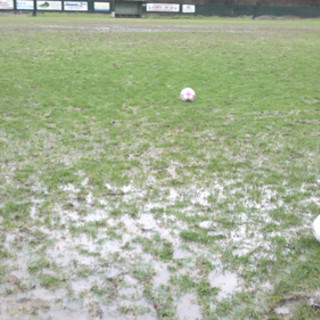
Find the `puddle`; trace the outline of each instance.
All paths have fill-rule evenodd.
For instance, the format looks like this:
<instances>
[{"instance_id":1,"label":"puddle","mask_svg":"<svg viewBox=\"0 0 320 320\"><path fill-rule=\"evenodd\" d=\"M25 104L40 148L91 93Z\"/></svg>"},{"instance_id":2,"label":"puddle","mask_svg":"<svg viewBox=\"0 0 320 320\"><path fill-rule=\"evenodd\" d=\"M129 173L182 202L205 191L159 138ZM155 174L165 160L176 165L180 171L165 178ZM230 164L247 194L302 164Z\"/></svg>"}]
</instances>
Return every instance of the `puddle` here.
<instances>
[{"instance_id":1,"label":"puddle","mask_svg":"<svg viewBox=\"0 0 320 320\"><path fill-rule=\"evenodd\" d=\"M139 235L141 232L141 230L137 227L136 222L137 221L130 216L128 215L124 215L120 217L121 221L129 232L132 233L136 234L134 235Z\"/></svg>"},{"instance_id":2,"label":"puddle","mask_svg":"<svg viewBox=\"0 0 320 320\"><path fill-rule=\"evenodd\" d=\"M290 306L281 306L274 309L274 310L277 315L289 315L291 311L289 307Z\"/></svg>"},{"instance_id":3,"label":"puddle","mask_svg":"<svg viewBox=\"0 0 320 320\"><path fill-rule=\"evenodd\" d=\"M141 214L137 222L143 230L147 231L150 230L154 230L158 229L158 226L156 221L152 215L150 214Z\"/></svg>"},{"instance_id":4,"label":"puddle","mask_svg":"<svg viewBox=\"0 0 320 320\"><path fill-rule=\"evenodd\" d=\"M68 303L68 307L62 307L59 303L52 301L48 301L42 298L32 298L26 297L17 299L13 298L7 298L6 296L0 304L0 309L1 319L44 319L67 320L71 320L75 319L80 320L88 320L88 312L80 304L72 302ZM58 301L61 297L55 299L55 300Z\"/></svg>"},{"instance_id":5,"label":"puddle","mask_svg":"<svg viewBox=\"0 0 320 320\"><path fill-rule=\"evenodd\" d=\"M126 193L124 194L134 191L134 187L131 185L125 185L127 186L123 186L121 190L124 192L122 193Z\"/></svg>"},{"instance_id":6,"label":"puddle","mask_svg":"<svg viewBox=\"0 0 320 320\"><path fill-rule=\"evenodd\" d=\"M123 301L126 300L130 301L130 302L138 300L143 294L143 290L142 288L132 287L126 287L128 288L123 288L120 290L119 291L119 296Z\"/></svg>"},{"instance_id":7,"label":"puddle","mask_svg":"<svg viewBox=\"0 0 320 320\"><path fill-rule=\"evenodd\" d=\"M75 320L73 319L81 320L85 320L90 319L88 311L79 305L76 304L72 305L69 304L67 308L63 308L58 306L51 306L49 310L45 311L41 312L43 311L38 312L37 317L39 319L44 319L65 320Z\"/></svg>"},{"instance_id":8,"label":"puddle","mask_svg":"<svg viewBox=\"0 0 320 320\"><path fill-rule=\"evenodd\" d=\"M90 252L96 252L97 250L96 246L93 241L83 234L76 237L72 237L67 233L56 233L53 237L54 242L56 243L53 247L46 250L47 255L60 267L66 267L71 264L72 261L76 261L84 265L95 265L96 257L80 253L79 251L84 250Z\"/></svg>"},{"instance_id":9,"label":"puddle","mask_svg":"<svg viewBox=\"0 0 320 320\"><path fill-rule=\"evenodd\" d=\"M312 296L310 297L308 302L310 306L312 306L316 308L318 308L320 305L320 290L319 290L315 292L314 292Z\"/></svg>"},{"instance_id":10,"label":"puddle","mask_svg":"<svg viewBox=\"0 0 320 320\"><path fill-rule=\"evenodd\" d=\"M73 184L69 183L71 184L64 185L59 188L64 191L74 195L75 193L79 193L80 191L80 189L76 188Z\"/></svg>"},{"instance_id":11,"label":"puddle","mask_svg":"<svg viewBox=\"0 0 320 320\"><path fill-rule=\"evenodd\" d=\"M167 169L168 173L171 175L172 179L176 179L178 176L176 172L176 167L175 163L172 163Z\"/></svg>"},{"instance_id":12,"label":"puddle","mask_svg":"<svg viewBox=\"0 0 320 320\"><path fill-rule=\"evenodd\" d=\"M137 300L142 298L143 296L143 287L139 285L139 281L131 276L126 274L123 278L123 287L119 289L119 295L122 299L131 300Z\"/></svg>"},{"instance_id":13,"label":"puddle","mask_svg":"<svg viewBox=\"0 0 320 320\"><path fill-rule=\"evenodd\" d=\"M154 268L156 273L153 279L153 283L154 287L157 287L161 285L166 286L168 283L170 279L171 274L170 273L168 270L166 265L162 265L158 263L155 262L154 264Z\"/></svg>"},{"instance_id":14,"label":"puddle","mask_svg":"<svg viewBox=\"0 0 320 320\"><path fill-rule=\"evenodd\" d=\"M187 274L194 278L198 278L197 257L202 256L212 261L220 260L207 246L197 243L187 243L179 237L180 230L188 230L190 223L183 220L180 215L171 213L170 206L174 206L177 201L183 200L180 213L189 216L196 216L198 227L211 233L217 228L217 223L207 216L205 208L199 211L199 206L210 206L212 196L218 202L223 200L228 193L232 193L234 189L226 182L225 188L218 183L206 188L197 189L194 185L183 189L176 187L163 188L157 200L145 202L141 199L149 192L131 185L117 187L106 183L106 189L115 197L111 199L130 204L134 201L138 202L139 214L135 217L128 214L110 217L108 204L110 197L96 198L89 188L84 205L89 209L85 216L76 211L80 206L76 199L79 189L70 184L60 188L69 193L69 200L75 205L66 210L61 204L55 204L55 210L65 227L58 230L51 230L41 226L37 228L53 241L46 249L47 258L61 268L69 269L75 266L90 270L90 278L76 277L71 271L70 289L74 298L80 298L84 293L87 300L92 298L90 290L94 282L100 283L106 277L110 278L128 276L119 288L119 299L107 306L100 305L103 311L103 319L124 319L131 315L129 310L126 316L118 316L121 306L126 311L136 307L142 310L139 319L155 319L153 306L145 300L140 280L129 276L131 265L144 263L150 265L154 272L152 280L153 290L158 290L170 284L171 275ZM225 245L237 245L238 250L233 254L244 255L261 245L267 249L269 244L260 232L250 233L248 226L252 221L252 215L240 212L236 219L237 226L230 230ZM173 260L181 259L181 268L176 271L169 271L165 262L156 261L154 255L145 252L141 243L132 241L139 236L152 240L156 235L173 244ZM215 271L209 274L210 286L219 288L218 300L240 291L241 282L237 274L230 272L220 273ZM201 319L201 312L196 295L186 294L177 301L177 319ZM52 301L60 298L43 289L32 290L32 297ZM22 280L30 278L25 261L12 274ZM4 241L4 247L9 250L14 247L18 234L8 233ZM268 215L267 206L275 194L265 188L264 193L263 212ZM57 319L61 318L69 319L70 315L65 314L53 305L52 318ZM251 199L241 198L246 208L259 207ZM91 226L98 221L107 222L94 229L95 233L91 235ZM33 218L37 218L37 205L35 201L30 213ZM151 212L151 208L162 208L161 214L156 216ZM62 304L67 304L67 293L61 295ZM105 208L90 207L90 204L103 204ZM89 305L85 304L84 313L89 316ZM82 183L83 188L89 185L87 177ZM114 237L108 230L112 228L117 233ZM19 260L28 261L25 257L19 256ZM74 233L71 227L80 227ZM264 286L267 291L270 284ZM191 199L186 197L191 193Z\"/></svg>"},{"instance_id":15,"label":"puddle","mask_svg":"<svg viewBox=\"0 0 320 320\"><path fill-rule=\"evenodd\" d=\"M168 197L171 202L173 203L178 199L180 198L178 193L174 188L170 188L170 192Z\"/></svg>"},{"instance_id":16,"label":"puddle","mask_svg":"<svg viewBox=\"0 0 320 320\"><path fill-rule=\"evenodd\" d=\"M253 233L248 227L248 223L239 225L238 227L230 232L230 239L233 245L235 245L237 248L233 251L234 255L241 256L246 255L251 252L255 249L259 247L264 247L264 252L270 259L270 253L271 247L270 242L266 241L265 237L261 232L257 232ZM261 258L261 257L262 252L259 257L257 258ZM253 254L250 258L254 258Z\"/></svg>"},{"instance_id":17,"label":"puddle","mask_svg":"<svg viewBox=\"0 0 320 320\"><path fill-rule=\"evenodd\" d=\"M83 222L90 222L105 221L107 219L108 215L106 211L107 210L98 210L98 209L91 213L86 215L87 216L82 217Z\"/></svg>"},{"instance_id":18,"label":"puddle","mask_svg":"<svg viewBox=\"0 0 320 320\"><path fill-rule=\"evenodd\" d=\"M239 284L239 279L238 274L227 271L223 273L219 273L216 271L212 271L209 275L209 281L212 287L216 287L220 289L219 293L218 294L218 298L221 299L225 298L228 296L240 291L241 290Z\"/></svg>"},{"instance_id":19,"label":"puddle","mask_svg":"<svg viewBox=\"0 0 320 320\"><path fill-rule=\"evenodd\" d=\"M138 280L129 275L125 275L123 279L127 286L134 287L132 286L137 286L139 284Z\"/></svg>"},{"instance_id":20,"label":"puddle","mask_svg":"<svg viewBox=\"0 0 320 320\"><path fill-rule=\"evenodd\" d=\"M165 239L175 245L179 245L180 241L178 235L179 231L175 229L169 228L167 227L160 221L154 218L153 214L149 213L142 213L135 219L127 215L121 216L121 221L133 238L143 233L145 237L151 236L158 232L161 238ZM127 242L128 240L129 236L125 236Z\"/></svg>"},{"instance_id":21,"label":"puddle","mask_svg":"<svg viewBox=\"0 0 320 320\"><path fill-rule=\"evenodd\" d=\"M201 190L197 189L192 191L195 195L195 196L191 198L191 203L194 205L208 206L209 205L208 198L210 195L210 194L209 190L203 189L205 190Z\"/></svg>"},{"instance_id":22,"label":"puddle","mask_svg":"<svg viewBox=\"0 0 320 320\"><path fill-rule=\"evenodd\" d=\"M269 281L265 281L267 282L262 283L260 287L265 291L269 291L273 290L274 287L273 286Z\"/></svg>"},{"instance_id":23,"label":"puddle","mask_svg":"<svg viewBox=\"0 0 320 320\"><path fill-rule=\"evenodd\" d=\"M87 187L89 182L89 178L87 177L85 177L81 184L83 187Z\"/></svg>"},{"instance_id":24,"label":"puddle","mask_svg":"<svg viewBox=\"0 0 320 320\"><path fill-rule=\"evenodd\" d=\"M103 245L99 251L100 251L101 257L108 259L110 255L114 254L118 252L120 253L121 249L123 243L122 240L111 240L104 242Z\"/></svg>"},{"instance_id":25,"label":"puddle","mask_svg":"<svg viewBox=\"0 0 320 320\"><path fill-rule=\"evenodd\" d=\"M165 207L165 204L162 202L148 202L144 204L144 211L146 212L150 212L154 209L161 209Z\"/></svg>"},{"instance_id":26,"label":"puddle","mask_svg":"<svg viewBox=\"0 0 320 320\"><path fill-rule=\"evenodd\" d=\"M93 195L92 192L89 192L87 196L86 197L86 201L87 205L92 205L94 201Z\"/></svg>"},{"instance_id":27,"label":"puddle","mask_svg":"<svg viewBox=\"0 0 320 320\"><path fill-rule=\"evenodd\" d=\"M211 221L203 221L199 223L199 228L204 229L211 229L213 226L213 222Z\"/></svg>"},{"instance_id":28,"label":"puddle","mask_svg":"<svg viewBox=\"0 0 320 320\"><path fill-rule=\"evenodd\" d=\"M71 210L64 210L60 204L56 204L54 208L54 211L59 214L61 224L66 224L72 221L74 223L79 224L79 215L77 211Z\"/></svg>"},{"instance_id":29,"label":"puddle","mask_svg":"<svg viewBox=\"0 0 320 320\"><path fill-rule=\"evenodd\" d=\"M146 191L141 189L139 189L132 184L125 185L120 188L116 186L112 186L111 184L107 183L106 182L105 186L108 190L108 192L109 192L115 196L117 196L121 197L122 201L125 203L130 203L130 201L134 200L135 202L139 199L141 199L146 195ZM102 200L100 198L100 202L103 204Z\"/></svg>"},{"instance_id":30,"label":"puddle","mask_svg":"<svg viewBox=\"0 0 320 320\"><path fill-rule=\"evenodd\" d=\"M33 205L30 210L30 217L34 220L36 217L37 210L36 205Z\"/></svg>"},{"instance_id":31,"label":"puddle","mask_svg":"<svg viewBox=\"0 0 320 320\"><path fill-rule=\"evenodd\" d=\"M184 249L179 247L175 247L173 253L173 259L184 259L189 258L193 255L190 252Z\"/></svg>"},{"instance_id":32,"label":"puddle","mask_svg":"<svg viewBox=\"0 0 320 320\"><path fill-rule=\"evenodd\" d=\"M63 289L56 290L54 291L48 290L44 288L38 287L28 293L33 299L40 299L48 301L59 299L66 296L67 294L67 290Z\"/></svg>"},{"instance_id":33,"label":"puddle","mask_svg":"<svg viewBox=\"0 0 320 320\"><path fill-rule=\"evenodd\" d=\"M99 278L95 276L91 276L89 277L84 279L84 278L76 280L71 282L71 288L73 292L76 296L80 295L83 292L85 292L89 291L92 286L95 282L99 281Z\"/></svg>"},{"instance_id":34,"label":"puddle","mask_svg":"<svg viewBox=\"0 0 320 320\"><path fill-rule=\"evenodd\" d=\"M178 302L176 312L177 312L177 316L178 320L200 320L201 318L201 310L199 305L198 305L196 296L193 294L185 294Z\"/></svg>"},{"instance_id":35,"label":"puddle","mask_svg":"<svg viewBox=\"0 0 320 320\"><path fill-rule=\"evenodd\" d=\"M140 287L141 286L133 288L134 287L122 289L119 292L119 296L121 300L120 304L120 308L125 308L132 309L133 313L140 312L142 316L142 314L150 310L150 306L147 300L143 295L144 290L142 286ZM140 320L140 316L139 314L139 318Z\"/></svg>"},{"instance_id":36,"label":"puddle","mask_svg":"<svg viewBox=\"0 0 320 320\"><path fill-rule=\"evenodd\" d=\"M6 235L6 238L4 242L3 247L4 248L9 250L11 248L12 244L14 241L16 237L17 236L13 233L9 233L9 231Z\"/></svg>"}]
</instances>

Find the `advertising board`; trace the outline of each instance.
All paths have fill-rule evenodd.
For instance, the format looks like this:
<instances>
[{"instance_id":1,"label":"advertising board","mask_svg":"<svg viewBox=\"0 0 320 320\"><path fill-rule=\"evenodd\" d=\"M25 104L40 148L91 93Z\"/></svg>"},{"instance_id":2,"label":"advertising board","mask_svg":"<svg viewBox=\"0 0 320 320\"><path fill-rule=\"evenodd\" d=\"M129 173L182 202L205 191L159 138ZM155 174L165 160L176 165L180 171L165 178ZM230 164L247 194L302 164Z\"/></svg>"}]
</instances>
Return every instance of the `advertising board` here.
<instances>
[{"instance_id":1,"label":"advertising board","mask_svg":"<svg viewBox=\"0 0 320 320\"><path fill-rule=\"evenodd\" d=\"M182 7L182 12L185 13L195 13L196 9L195 11L195 5L185 4L183 4Z\"/></svg>"},{"instance_id":2,"label":"advertising board","mask_svg":"<svg viewBox=\"0 0 320 320\"><path fill-rule=\"evenodd\" d=\"M62 5L61 1L37 1L37 10L55 11L61 11L62 9Z\"/></svg>"},{"instance_id":3,"label":"advertising board","mask_svg":"<svg viewBox=\"0 0 320 320\"><path fill-rule=\"evenodd\" d=\"M13 0L0 0L0 10L12 10L14 9Z\"/></svg>"},{"instance_id":4,"label":"advertising board","mask_svg":"<svg viewBox=\"0 0 320 320\"><path fill-rule=\"evenodd\" d=\"M88 11L88 2L80 1L65 1L64 4L64 10L67 11Z\"/></svg>"},{"instance_id":5,"label":"advertising board","mask_svg":"<svg viewBox=\"0 0 320 320\"><path fill-rule=\"evenodd\" d=\"M17 11L18 10L32 10L34 9L34 5L33 1L23 0L24 1L18 0L16 2Z\"/></svg>"},{"instance_id":6,"label":"advertising board","mask_svg":"<svg viewBox=\"0 0 320 320\"><path fill-rule=\"evenodd\" d=\"M109 12L110 10L110 2L94 2L94 11L99 12Z\"/></svg>"},{"instance_id":7,"label":"advertising board","mask_svg":"<svg viewBox=\"0 0 320 320\"><path fill-rule=\"evenodd\" d=\"M180 10L180 6L179 4L163 3L147 3L146 10L148 12L173 12L178 13Z\"/></svg>"}]
</instances>

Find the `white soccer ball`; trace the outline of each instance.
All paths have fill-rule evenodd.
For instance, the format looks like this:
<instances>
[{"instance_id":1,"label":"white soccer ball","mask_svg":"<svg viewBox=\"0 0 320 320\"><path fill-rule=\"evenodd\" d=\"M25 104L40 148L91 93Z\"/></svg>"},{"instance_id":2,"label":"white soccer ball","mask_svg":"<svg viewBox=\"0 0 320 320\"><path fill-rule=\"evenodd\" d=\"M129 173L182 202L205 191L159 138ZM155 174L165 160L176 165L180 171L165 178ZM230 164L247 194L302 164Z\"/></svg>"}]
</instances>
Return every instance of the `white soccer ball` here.
<instances>
[{"instance_id":1,"label":"white soccer ball","mask_svg":"<svg viewBox=\"0 0 320 320\"><path fill-rule=\"evenodd\" d=\"M181 90L180 96L181 100L185 102L190 102L194 101L194 100L196 96L195 91L191 88L185 88Z\"/></svg>"},{"instance_id":2,"label":"white soccer ball","mask_svg":"<svg viewBox=\"0 0 320 320\"><path fill-rule=\"evenodd\" d=\"M320 242L320 214L314 221L312 225L313 233L318 242Z\"/></svg>"}]
</instances>

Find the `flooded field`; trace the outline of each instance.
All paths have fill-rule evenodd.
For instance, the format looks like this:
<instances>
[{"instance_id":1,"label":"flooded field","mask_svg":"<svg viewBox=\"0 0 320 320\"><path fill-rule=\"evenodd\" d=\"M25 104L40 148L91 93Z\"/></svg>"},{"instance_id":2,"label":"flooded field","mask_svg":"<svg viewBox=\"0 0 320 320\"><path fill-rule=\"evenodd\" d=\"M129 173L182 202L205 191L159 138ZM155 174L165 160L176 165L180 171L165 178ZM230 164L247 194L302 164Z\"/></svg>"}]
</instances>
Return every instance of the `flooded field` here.
<instances>
[{"instance_id":1,"label":"flooded field","mask_svg":"<svg viewBox=\"0 0 320 320\"><path fill-rule=\"evenodd\" d=\"M319 319L320 247L312 235L311 223L320 212L319 123L319 75L320 25L318 20L276 21L253 21L247 19L113 19L100 16L59 16L52 14L33 19L28 16L0 16L1 63L3 90L0 94L1 127L0 132L1 163L0 180L0 319L55 319L151 320L156 319L192 320L201 319ZM191 85L197 91L195 103L184 103L179 100L180 88Z\"/></svg>"}]
</instances>

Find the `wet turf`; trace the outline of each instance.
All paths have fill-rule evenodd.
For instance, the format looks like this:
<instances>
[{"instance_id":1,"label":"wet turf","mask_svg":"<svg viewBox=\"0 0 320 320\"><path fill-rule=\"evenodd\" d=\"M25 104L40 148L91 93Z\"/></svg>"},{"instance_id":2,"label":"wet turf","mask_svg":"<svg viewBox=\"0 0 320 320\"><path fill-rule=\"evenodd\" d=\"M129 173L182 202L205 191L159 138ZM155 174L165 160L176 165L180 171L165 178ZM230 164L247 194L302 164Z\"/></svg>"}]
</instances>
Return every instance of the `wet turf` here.
<instances>
[{"instance_id":1,"label":"wet turf","mask_svg":"<svg viewBox=\"0 0 320 320\"><path fill-rule=\"evenodd\" d=\"M113 19L103 16L45 14L34 19L29 16L1 16L0 21L1 58L0 62L1 160L0 184L1 244L0 285L1 319L99 319L260 319L319 319L319 245L312 236L311 223L319 213L319 153L320 95L319 78L320 20L270 21L252 21L248 19ZM187 86L194 88L198 96L193 104L179 101L180 89Z\"/></svg>"}]
</instances>

